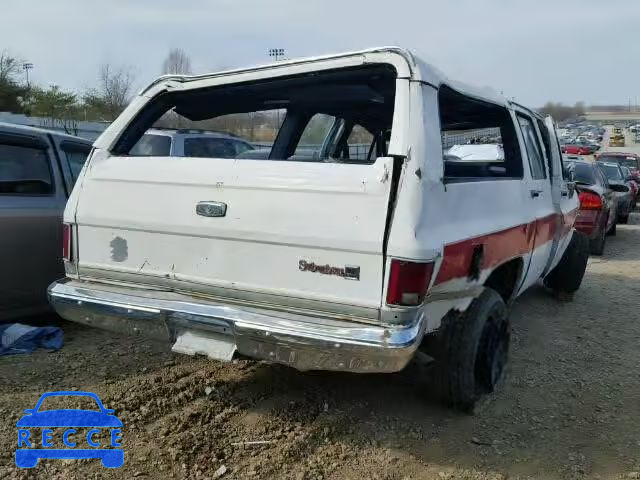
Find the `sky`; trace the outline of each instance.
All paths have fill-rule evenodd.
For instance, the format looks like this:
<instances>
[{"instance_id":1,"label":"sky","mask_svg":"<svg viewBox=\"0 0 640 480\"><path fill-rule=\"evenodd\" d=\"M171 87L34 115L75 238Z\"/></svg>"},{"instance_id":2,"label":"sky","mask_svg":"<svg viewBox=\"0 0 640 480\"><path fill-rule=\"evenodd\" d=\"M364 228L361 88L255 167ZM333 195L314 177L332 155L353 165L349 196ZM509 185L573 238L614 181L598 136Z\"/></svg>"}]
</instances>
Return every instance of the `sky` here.
<instances>
[{"instance_id":1,"label":"sky","mask_svg":"<svg viewBox=\"0 0 640 480\"><path fill-rule=\"evenodd\" d=\"M627 104L640 102L640 2L633 0L301 0L32 0L6 3L0 23L0 49L34 65L29 80L44 86L53 84L79 92L96 84L99 66L104 63L133 69L138 90L160 74L162 62L171 48L182 48L190 57L194 74L269 62L268 48L284 48L288 59L392 44L407 48L445 72L450 77L480 87L488 86L534 108L548 101L595 104Z\"/></svg>"}]
</instances>

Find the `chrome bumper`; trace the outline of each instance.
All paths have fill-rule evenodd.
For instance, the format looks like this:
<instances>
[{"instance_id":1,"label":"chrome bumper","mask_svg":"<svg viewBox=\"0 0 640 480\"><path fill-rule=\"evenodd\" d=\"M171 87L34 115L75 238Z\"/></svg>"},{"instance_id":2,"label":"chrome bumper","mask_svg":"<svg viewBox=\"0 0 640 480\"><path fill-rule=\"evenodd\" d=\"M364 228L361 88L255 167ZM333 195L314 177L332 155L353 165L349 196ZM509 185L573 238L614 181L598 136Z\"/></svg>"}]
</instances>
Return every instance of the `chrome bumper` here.
<instances>
[{"instance_id":1,"label":"chrome bumper","mask_svg":"<svg viewBox=\"0 0 640 480\"><path fill-rule=\"evenodd\" d=\"M235 353L254 358L285 364L300 370L326 370L360 372L394 372L403 369L411 359L424 334L424 319L421 313L411 325L399 326L368 325L323 317L322 318L269 310L223 304L196 297L170 292L115 286L92 282L64 279L50 285L48 291L49 301L60 316L69 320L113 331L135 335L142 335L173 343L173 351L191 354L204 354L218 360L231 360Z\"/></svg>"}]
</instances>

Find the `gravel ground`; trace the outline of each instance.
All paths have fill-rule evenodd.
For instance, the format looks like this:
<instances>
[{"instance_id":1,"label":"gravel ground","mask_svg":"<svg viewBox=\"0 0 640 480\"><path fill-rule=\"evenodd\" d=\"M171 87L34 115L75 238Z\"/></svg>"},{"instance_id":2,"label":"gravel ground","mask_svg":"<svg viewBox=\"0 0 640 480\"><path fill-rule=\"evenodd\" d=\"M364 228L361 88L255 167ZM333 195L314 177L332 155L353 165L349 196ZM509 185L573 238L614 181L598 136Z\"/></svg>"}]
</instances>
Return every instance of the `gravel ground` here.
<instances>
[{"instance_id":1,"label":"gravel ground","mask_svg":"<svg viewBox=\"0 0 640 480\"><path fill-rule=\"evenodd\" d=\"M512 311L513 347L506 386L473 416L455 414L429 400L428 385L416 380L409 372L380 376L296 372L285 367L246 361L225 364L165 352L164 346L90 329L50 317L36 321L63 326L66 344L60 352L0 358L0 478L113 478L334 479L508 479L640 478L640 362L638 313L634 310L640 290L640 215L632 214L630 225L619 226L617 237L609 237L604 257L591 259L585 279L573 302L559 303L540 287L533 288L518 300ZM98 460L43 460L32 470L18 470L12 462L17 436L15 421L46 391L78 389L96 392L123 422L124 466L117 470L104 469Z\"/></svg>"},{"instance_id":2,"label":"gravel ground","mask_svg":"<svg viewBox=\"0 0 640 480\"><path fill-rule=\"evenodd\" d=\"M429 388L406 374L370 376L318 373L300 373L281 366L245 361L226 364L164 352L164 347L60 321L67 339L62 351L0 358L0 478L214 478L224 470L219 478L350 479L404 479L605 478L640 478L640 380L637 368L640 362L638 313L633 309L640 289L640 214L632 216L632 225L618 227L618 236L609 239L604 258L592 258L582 287L572 303L557 303L540 287L534 288L517 301L512 313L514 339L508 382L475 416L457 414L437 406L424 393ZM23 409L33 406L43 391L78 389L96 392L124 423L125 466L118 470L103 469L98 460L42 460L34 470L19 470L12 463L17 434L15 424ZM268 441L262 444L242 445L251 441Z\"/></svg>"}]
</instances>

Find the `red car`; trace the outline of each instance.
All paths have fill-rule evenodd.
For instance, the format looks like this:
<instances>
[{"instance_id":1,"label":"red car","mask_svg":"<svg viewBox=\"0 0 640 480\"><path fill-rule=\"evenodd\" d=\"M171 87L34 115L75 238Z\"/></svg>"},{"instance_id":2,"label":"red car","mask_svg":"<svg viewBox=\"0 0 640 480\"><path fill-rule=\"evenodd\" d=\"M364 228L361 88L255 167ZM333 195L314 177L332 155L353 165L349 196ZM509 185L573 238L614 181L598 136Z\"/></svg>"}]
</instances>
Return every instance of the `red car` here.
<instances>
[{"instance_id":1,"label":"red car","mask_svg":"<svg viewBox=\"0 0 640 480\"><path fill-rule=\"evenodd\" d=\"M567 154L584 155L588 155L593 153L589 147L577 144L567 144L562 147L562 152Z\"/></svg>"},{"instance_id":2,"label":"red car","mask_svg":"<svg viewBox=\"0 0 640 480\"><path fill-rule=\"evenodd\" d=\"M590 252L595 255L603 255L607 234L615 235L616 231L617 209L617 201L612 189L617 186L611 186L595 163L580 161L564 162L571 181L575 182L580 202L580 207L575 225L575 229L588 236L590 244Z\"/></svg>"}]
</instances>

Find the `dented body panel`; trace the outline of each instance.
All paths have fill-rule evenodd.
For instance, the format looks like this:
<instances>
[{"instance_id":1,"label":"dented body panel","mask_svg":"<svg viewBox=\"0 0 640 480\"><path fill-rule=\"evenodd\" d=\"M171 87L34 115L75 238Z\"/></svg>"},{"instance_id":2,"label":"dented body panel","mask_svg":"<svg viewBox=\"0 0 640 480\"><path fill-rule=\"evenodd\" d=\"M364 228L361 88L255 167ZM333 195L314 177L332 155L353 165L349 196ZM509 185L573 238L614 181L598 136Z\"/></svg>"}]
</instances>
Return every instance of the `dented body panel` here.
<instances>
[{"instance_id":1,"label":"dented body panel","mask_svg":"<svg viewBox=\"0 0 640 480\"><path fill-rule=\"evenodd\" d=\"M559 174L561 159L552 123L487 91L474 89L450 80L408 52L393 47L308 59L194 77L165 76L147 87L95 143L95 151L69 201L64 221L74 225L74 262L67 270L69 279L50 286L50 300L62 317L131 334L153 329L182 353L201 353L227 361L235 352L300 368L372 372L397 371L405 366L426 334L436 331L447 313L465 310L499 268L511 263L517 273L508 302L544 276L558 263L572 235L578 201ZM392 66L396 75L391 128L384 153L368 163L157 157L130 157L116 151L139 116L158 98L171 92L198 92L232 85L355 69L370 65ZM449 178L443 159L442 115L439 94L446 87L481 105L490 105L505 111L522 164L517 175L494 178ZM387 303L392 260L434 265L426 296L416 305ZM538 154L544 156L544 178L532 177L530 140L552 138ZM523 115L533 126L526 139L517 123ZM201 214L199 203L216 204L215 215Z\"/></svg>"}]
</instances>

